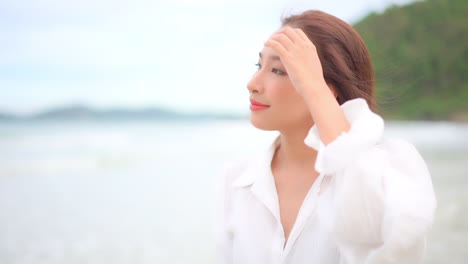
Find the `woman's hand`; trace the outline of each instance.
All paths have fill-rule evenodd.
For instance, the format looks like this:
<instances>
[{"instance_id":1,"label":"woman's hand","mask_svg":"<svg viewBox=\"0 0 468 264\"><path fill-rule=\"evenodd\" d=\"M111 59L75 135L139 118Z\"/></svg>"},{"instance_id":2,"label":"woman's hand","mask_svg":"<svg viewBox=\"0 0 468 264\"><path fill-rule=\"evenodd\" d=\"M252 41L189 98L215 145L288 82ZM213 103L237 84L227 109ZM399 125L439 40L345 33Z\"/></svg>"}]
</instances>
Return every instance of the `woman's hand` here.
<instances>
[{"instance_id":1,"label":"woman's hand","mask_svg":"<svg viewBox=\"0 0 468 264\"><path fill-rule=\"evenodd\" d=\"M321 63L315 46L301 29L285 26L276 32L266 41L264 45L273 49L279 54L281 61L284 66L291 81L297 92L303 96L313 89L329 89L324 79Z\"/></svg>"},{"instance_id":2,"label":"woman's hand","mask_svg":"<svg viewBox=\"0 0 468 264\"><path fill-rule=\"evenodd\" d=\"M265 46L272 48L279 54L281 61L285 68L290 80L297 91L304 99L308 106L314 122L318 129L321 139L325 145L329 144L344 131L349 131L350 125L343 112L336 98L336 94L327 84L324 79L322 66L315 46L301 29L293 28L285 26L272 35L265 43Z\"/></svg>"}]
</instances>

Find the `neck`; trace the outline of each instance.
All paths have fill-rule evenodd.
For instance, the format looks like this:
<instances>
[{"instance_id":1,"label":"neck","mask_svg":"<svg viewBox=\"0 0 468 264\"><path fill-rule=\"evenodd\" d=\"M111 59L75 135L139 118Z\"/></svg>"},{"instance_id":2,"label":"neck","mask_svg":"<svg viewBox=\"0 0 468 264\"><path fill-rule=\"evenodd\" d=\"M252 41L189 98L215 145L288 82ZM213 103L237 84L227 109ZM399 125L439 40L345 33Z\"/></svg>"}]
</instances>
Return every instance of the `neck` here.
<instances>
[{"instance_id":1,"label":"neck","mask_svg":"<svg viewBox=\"0 0 468 264\"><path fill-rule=\"evenodd\" d=\"M314 167L317 154L316 150L308 146L304 142L304 140L310 128L311 127L304 127L299 129L297 128L291 130L287 132L282 131L279 137L279 145L277 149L276 154L279 163L290 166L299 167Z\"/></svg>"}]
</instances>

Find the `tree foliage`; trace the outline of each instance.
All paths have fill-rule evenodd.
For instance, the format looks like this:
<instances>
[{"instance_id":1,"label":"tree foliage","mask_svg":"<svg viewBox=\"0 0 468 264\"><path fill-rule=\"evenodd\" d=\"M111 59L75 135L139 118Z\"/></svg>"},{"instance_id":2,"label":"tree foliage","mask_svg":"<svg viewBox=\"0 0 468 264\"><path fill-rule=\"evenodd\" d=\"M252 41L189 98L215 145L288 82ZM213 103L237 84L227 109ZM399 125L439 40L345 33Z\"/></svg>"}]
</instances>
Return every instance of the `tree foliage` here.
<instances>
[{"instance_id":1,"label":"tree foliage","mask_svg":"<svg viewBox=\"0 0 468 264\"><path fill-rule=\"evenodd\" d=\"M371 54L374 67L378 100L382 108L382 114L387 117L402 119L468 119L468 85L467 81L468 67L468 0L425 0L402 6L392 6L380 14L372 13L354 25L365 41Z\"/></svg>"}]
</instances>

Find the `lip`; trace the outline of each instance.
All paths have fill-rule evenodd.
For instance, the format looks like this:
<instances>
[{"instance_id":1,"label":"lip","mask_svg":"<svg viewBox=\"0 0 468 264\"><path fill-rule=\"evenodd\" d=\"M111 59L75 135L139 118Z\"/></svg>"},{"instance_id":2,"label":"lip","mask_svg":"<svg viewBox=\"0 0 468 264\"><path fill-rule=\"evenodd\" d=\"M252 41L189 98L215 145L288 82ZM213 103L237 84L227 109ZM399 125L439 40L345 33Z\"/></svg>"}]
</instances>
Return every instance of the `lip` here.
<instances>
[{"instance_id":1,"label":"lip","mask_svg":"<svg viewBox=\"0 0 468 264\"><path fill-rule=\"evenodd\" d=\"M269 105L266 105L258 102L251 98L250 97L250 101L252 105L258 106L269 107Z\"/></svg>"},{"instance_id":2,"label":"lip","mask_svg":"<svg viewBox=\"0 0 468 264\"><path fill-rule=\"evenodd\" d=\"M251 104L250 106L250 110L254 110L254 111L258 110L262 110L266 109L271 106L263 104L256 101L251 98L250 99Z\"/></svg>"},{"instance_id":3,"label":"lip","mask_svg":"<svg viewBox=\"0 0 468 264\"><path fill-rule=\"evenodd\" d=\"M250 106L250 110L255 110L253 111L259 110L263 110L269 108L269 106L263 106L255 105L251 104Z\"/></svg>"}]
</instances>

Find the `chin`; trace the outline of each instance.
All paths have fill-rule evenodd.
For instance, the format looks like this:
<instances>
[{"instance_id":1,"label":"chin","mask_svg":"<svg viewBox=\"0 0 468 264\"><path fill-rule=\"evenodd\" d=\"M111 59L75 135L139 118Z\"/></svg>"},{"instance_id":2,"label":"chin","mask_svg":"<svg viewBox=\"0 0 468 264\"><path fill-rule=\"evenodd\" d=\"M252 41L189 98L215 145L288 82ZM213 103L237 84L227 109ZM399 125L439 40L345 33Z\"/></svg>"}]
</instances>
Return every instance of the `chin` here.
<instances>
[{"instance_id":1,"label":"chin","mask_svg":"<svg viewBox=\"0 0 468 264\"><path fill-rule=\"evenodd\" d=\"M250 118L250 123L255 127L258 129L263 130L270 131L277 130L277 127L270 120L263 118L258 117L251 113Z\"/></svg>"}]
</instances>

